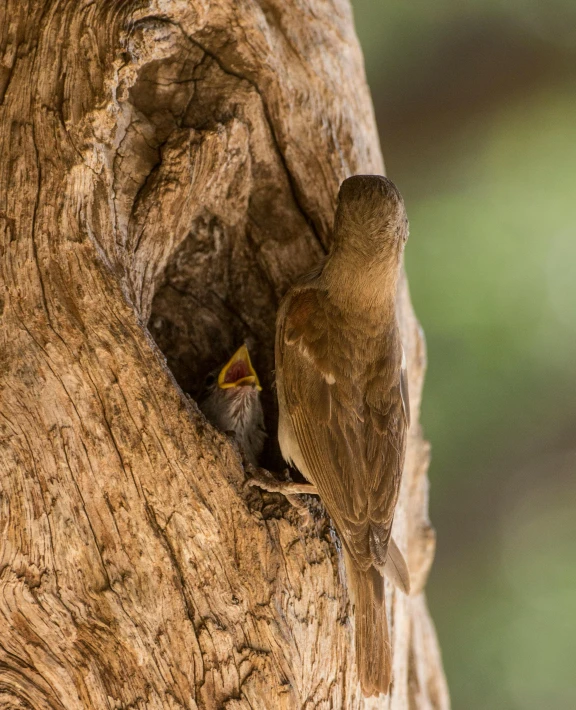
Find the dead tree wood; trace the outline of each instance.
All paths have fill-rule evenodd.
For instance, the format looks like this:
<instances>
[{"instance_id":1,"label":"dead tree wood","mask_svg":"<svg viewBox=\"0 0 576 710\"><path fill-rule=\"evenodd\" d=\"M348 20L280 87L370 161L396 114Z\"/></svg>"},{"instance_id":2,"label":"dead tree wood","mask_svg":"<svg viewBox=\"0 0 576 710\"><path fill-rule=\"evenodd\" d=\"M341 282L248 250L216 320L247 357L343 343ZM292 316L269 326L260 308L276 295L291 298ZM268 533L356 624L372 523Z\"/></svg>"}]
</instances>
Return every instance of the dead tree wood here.
<instances>
[{"instance_id":1,"label":"dead tree wood","mask_svg":"<svg viewBox=\"0 0 576 710\"><path fill-rule=\"evenodd\" d=\"M247 339L263 381L269 431L274 429L273 342L275 309L286 288L321 257L328 243L338 185L350 173L382 173L383 163L350 8L346 0L1 0L0 11L0 708L41 710L346 708L445 709L449 704L438 648L422 591L433 556L434 536L427 517L427 450L417 419L425 365L424 345L404 281L399 315L408 356L414 420L394 535L407 552L415 590L410 598L389 591L395 681L390 698L366 701L360 695L354 667L351 613L337 541L318 503L308 528L280 496L245 488L241 458L233 442L207 424L193 401L204 375ZM276 461L272 444L266 460Z\"/></svg>"}]
</instances>

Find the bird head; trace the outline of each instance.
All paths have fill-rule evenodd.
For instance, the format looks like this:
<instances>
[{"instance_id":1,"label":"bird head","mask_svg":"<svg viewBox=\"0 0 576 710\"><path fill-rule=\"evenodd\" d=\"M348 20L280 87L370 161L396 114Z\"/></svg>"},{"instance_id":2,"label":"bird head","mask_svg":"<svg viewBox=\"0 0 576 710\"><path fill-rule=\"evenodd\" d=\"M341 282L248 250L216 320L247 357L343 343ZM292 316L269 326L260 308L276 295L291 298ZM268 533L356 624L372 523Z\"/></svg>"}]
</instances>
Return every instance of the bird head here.
<instances>
[{"instance_id":1,"label":"bird head","mask_svg":"<svg viewBox=\"0 0 576 710\"><path fill-rule=\"evenodd\" d=\"M340 187L334 229L334 248L358 253L371 259L400 258L408 235L408 222L402 196L392 181L381 175L355 175L343 181Z\"/></svg>"},{"instance_id":2,"label":"bird head","mask_svg":"<svg viewBox=\"0 0 576 710\"><path fill-rule=\"evenodd\" d=\"M251 387L261 391L262 389L257 375L252 365L247 347L244 343L234 354L221 370L217 379L217 385L220 389L224 390L241 387Z\"/></svg>"}]
</instances>

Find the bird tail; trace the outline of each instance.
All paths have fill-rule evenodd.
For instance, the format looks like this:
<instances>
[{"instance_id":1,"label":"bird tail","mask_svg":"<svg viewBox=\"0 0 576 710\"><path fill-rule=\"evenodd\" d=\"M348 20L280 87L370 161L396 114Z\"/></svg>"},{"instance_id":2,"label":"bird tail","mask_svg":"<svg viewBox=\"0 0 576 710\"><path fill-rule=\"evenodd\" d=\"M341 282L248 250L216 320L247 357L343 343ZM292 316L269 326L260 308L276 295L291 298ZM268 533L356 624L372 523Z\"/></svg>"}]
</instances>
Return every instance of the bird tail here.
<instances>
[{"instance_id":1,"label":"bird tail","mask_svg":"<svg viewBox=\"0 0 576 710\"><path fill-rule=\"evenodd\" d=\"M363 694L368 697L382 693L388 694L391 679L391 648L389 638L385 603L384 580L376 568L372 567L366 572L359 570L352 560L347 560L347 567L350 591L355 605L355 641L357 669Z\"/></svg>"},{"instance_id":2,"label":"bird tail","mask_svg":"<svg viewBox=\"0 0 576 710\"><path fill-rule=\"evenodd\" d=\"M396 587L400 589L406 594L410 594L410 575L406 561L402 553L398 547L393 537L391 536L389 542L387 554L385 563L383 567L383 573Z\"/></svg>"}]
</instances>

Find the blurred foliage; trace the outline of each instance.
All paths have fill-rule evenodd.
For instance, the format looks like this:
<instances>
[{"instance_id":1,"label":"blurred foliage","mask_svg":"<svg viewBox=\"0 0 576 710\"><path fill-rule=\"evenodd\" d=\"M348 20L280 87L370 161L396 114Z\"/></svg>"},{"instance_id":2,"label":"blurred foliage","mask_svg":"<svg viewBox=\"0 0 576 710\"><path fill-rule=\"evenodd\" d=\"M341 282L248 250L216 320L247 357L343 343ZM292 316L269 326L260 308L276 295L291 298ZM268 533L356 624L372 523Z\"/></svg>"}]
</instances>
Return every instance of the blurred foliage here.
<instances>
[{"instance_id":1,"label":"blurred foliage","mask_svg":"<svg viewBox=\"0 0 576 710\"><path fill-rule=\"evenodd\" d=\"M388 169L405 196L411 227L406 259L414 305L426 333L429 361L422 416L425 433L432 443L431 516L438 533L438 553L428 588L455 710L568 710L576 707L573 659L576 635L576 558L572 550L576 534L576 183L576 5L570 0L507 2L500 0L412 2L353 0L355 20L363 47Z\"/></svg>"},{"instance_id":2,"label":"blurred foliage","mask_svg":"<svg viewBox=\"0 0 576 710\"><path fill-rule=\"evenodd\" d=\"M360 38L369 69L373 73L389 59L401 58L404 63L407 57L418 56L423 46L433 46L443 34L461 22L472 23L489 17L502 24L512 23L523 28L527 31L556 45L561 45L572 49L576 41L576 6L572 0L439 0L433 3L422 0L414 0L408 4L395 0L352 0L357 32Z\"/></svg>"}]
</instances>

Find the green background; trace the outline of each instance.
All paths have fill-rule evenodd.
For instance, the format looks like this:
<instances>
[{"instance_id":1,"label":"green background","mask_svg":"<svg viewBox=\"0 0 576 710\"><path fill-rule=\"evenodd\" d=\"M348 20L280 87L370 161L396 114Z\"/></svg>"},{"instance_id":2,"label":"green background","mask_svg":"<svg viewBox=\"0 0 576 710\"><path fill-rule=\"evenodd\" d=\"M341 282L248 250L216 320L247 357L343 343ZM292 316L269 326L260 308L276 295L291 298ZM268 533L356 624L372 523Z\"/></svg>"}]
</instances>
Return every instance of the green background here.
<instances>
[{"instance_id":1,"label":"green background","mask_svg":"<svg viewBox=\"0 0 576 710\"><path fill-rule=\"evenodd\" d=\"M439 634L454 710L574 710L576 701L576 3L565 0L513 2L500 0L449 1L353 0L356 27L364 52L388 173L405 196L411 228L405 259L415 308L426 333L429 363L422 414L425 435L432 442L431 517L438 534L438 552L428 586L429 602Z\"/></svg>"}]
</instances>

